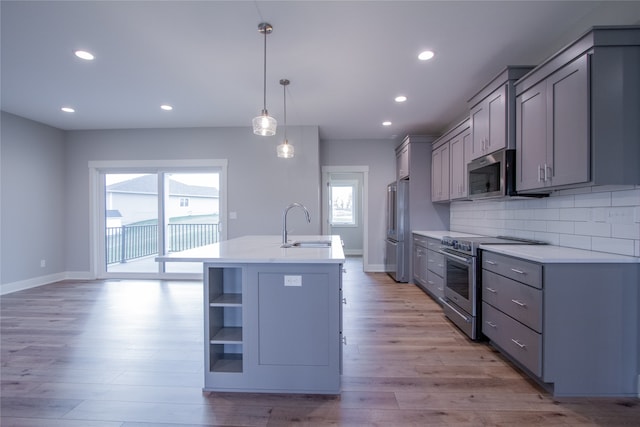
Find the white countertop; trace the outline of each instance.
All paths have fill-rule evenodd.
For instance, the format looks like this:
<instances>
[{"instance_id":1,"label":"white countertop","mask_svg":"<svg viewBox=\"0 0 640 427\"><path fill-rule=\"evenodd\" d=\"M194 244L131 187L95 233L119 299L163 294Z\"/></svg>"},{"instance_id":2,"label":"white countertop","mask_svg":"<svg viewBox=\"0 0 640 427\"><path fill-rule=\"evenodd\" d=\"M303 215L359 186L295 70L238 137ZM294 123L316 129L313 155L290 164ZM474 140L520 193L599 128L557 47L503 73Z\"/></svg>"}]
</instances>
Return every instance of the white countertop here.
<instances>
[{"instance_id":1,"label":"white countertop","mask_svg":"<svg viewBox=\"0 0 640 427\"><path fill-rule=\"evenodd\" d=\"M232 263L344 263L345 257L340 236L322 236L318 235L308 236L289 236L289 241L308 241L331 240L331 247L282 248L282 237L273 235L263 235L258 236L246 236L188 250L174 253L156 258L157 261L174 262Z\"/></svg>"},{"instance_id":2,"label":"white countertop","mask_svg":"<svg viewBox=\"0 0 640 427\"><path fill-rule=\"evenodd\" d=\"M434 238L440 240L445 236L458 237L481 237L480 235L458 232L454 231L442 230L433 230L423 231L413 230L412 233L420 235L431 238Z\"/></svg>"},{"instance_id":3,"label":"white countertop","mask_svg":"<svg viewBox=\"0 0 640 427\"><path fill-rule=\"evenodd\" d=\"M493 245L488 244L479 246L482 249L501 254L525 259L531 261L541 263L640 263L640 258L636 257L593 251L549 245Z\"/></svg>"}]
</instances>

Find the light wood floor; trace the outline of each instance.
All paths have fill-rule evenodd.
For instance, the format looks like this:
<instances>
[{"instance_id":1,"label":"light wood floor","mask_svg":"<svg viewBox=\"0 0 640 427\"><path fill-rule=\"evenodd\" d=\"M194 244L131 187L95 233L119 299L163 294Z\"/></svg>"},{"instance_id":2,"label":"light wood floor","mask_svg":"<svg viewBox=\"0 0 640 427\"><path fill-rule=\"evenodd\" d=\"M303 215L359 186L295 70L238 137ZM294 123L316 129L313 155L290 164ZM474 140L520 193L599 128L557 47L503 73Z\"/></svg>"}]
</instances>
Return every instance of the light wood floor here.
<instances>
[{"instance_id":1,"label":"light wood floor","mask_svg":"<svg viewBox=\"0 0 640 427\"><path fill-rule=\"evenodd\" d=\"M344 327L346 338L341 396L234 394L202 393L202 307L201 284L195 282L114 280L90 282L63 282L6 295L1 298L2 337L1 360L2 426L102 427L183 426L221 425L232 426L302 425L395 426L479 426L483 425L526 426L605 426L640 425L640 399L554 399L524 376L487 345L470 342L445 319L438 305L413 285L397 284L384 274L363 274L361 260L349 258L344 279L345 296Z\"/></svg>"}]
</instances>

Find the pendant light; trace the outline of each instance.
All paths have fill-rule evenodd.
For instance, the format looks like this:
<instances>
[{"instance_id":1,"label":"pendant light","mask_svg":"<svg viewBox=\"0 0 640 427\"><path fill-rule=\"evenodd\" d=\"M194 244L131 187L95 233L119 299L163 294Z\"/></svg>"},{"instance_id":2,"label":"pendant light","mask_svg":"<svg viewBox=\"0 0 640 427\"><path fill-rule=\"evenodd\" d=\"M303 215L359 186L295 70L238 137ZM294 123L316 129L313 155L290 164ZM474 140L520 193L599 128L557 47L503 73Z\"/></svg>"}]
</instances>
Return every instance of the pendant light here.
<instances>
[{"instance_id":1,"label":"pendant light","mask_svg":"<svg viewBox=\"0 0 640 427\"><path fill-rule=\"evenodd\" d=\"M277 146L277 157L282 158L290 158L294 157L294 146L288 143L287 134L286 95L286 88L291 82L287 79L281 79L279 83L283 86L283 90L284 110L284 139L283 143Z\"/></svg>"},{"instance_id":2,"label":"pendant light","mask_svg":"<svg viewBox=\"0 0 640 427\"><path fill-rule=\"evenodd\" d=\"M273 31L273 27L267 23L260 23L258 27L259 32L264 35L264 70L263 74L264 80L263 84L264 92L263 91L264 98L263 109L260 115L254 118L252 122L253 126L253 133L257 135L268 136L273 136L276 132L277 122L273 117L269 116L266 106L266 59L267 39L267 35Z\"/></svg>"}]
</instances>

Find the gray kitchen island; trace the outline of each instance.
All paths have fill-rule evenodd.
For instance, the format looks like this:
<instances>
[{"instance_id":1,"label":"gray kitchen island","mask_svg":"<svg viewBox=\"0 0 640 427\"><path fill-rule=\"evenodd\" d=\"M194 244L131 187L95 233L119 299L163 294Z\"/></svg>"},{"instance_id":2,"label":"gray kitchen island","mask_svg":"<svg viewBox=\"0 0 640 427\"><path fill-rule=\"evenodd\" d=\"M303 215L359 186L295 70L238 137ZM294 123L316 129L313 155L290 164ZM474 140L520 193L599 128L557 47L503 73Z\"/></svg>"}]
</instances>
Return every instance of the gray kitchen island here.
<instances>
[{"instance_id":1,"label":"gray kitchen island","mask_svg":"<svg viewBox=\"0 0 640 427\"><path fill-rule=\"evenodd\" d=\"M168 262L203 262L204 318L204 391L339 394L342 361L342 271L345 257L339 236L297 236L292 243L283 247L280 236L246 236L161 257L157 260Z\"/></svg>"}]
</instances>

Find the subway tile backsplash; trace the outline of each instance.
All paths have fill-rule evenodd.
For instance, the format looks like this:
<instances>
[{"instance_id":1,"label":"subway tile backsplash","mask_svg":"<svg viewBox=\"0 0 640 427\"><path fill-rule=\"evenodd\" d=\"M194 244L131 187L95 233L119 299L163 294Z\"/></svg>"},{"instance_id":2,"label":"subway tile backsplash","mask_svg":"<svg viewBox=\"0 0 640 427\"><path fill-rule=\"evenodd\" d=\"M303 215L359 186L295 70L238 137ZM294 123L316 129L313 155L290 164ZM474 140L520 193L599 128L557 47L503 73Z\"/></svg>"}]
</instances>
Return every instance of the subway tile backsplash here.
<instances>
[{"instance_id":1,"label":"subway tile backsplash","mask_svg":"<svg viewBox=\"0 0 640 427\"><path fill-rule=\"evenodd\" d=\"M506 235L541 240L556 245L640 257L640 186L604 186L554 192L549 197L537 199L519 198L478 201L457 201L451 203L450 225L451 231L466 232L491 236Z\"/></svg>"}]
</instances>

